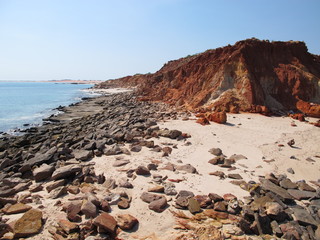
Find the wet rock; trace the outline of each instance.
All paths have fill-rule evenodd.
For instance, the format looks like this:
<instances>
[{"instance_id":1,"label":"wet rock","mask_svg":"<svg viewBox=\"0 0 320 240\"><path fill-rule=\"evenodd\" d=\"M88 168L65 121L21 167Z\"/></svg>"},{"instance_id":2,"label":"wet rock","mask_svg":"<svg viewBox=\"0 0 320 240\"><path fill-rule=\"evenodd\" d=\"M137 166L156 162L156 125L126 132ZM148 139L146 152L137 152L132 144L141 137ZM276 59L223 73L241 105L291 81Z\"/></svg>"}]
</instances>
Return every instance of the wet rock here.
<instances>
[{"instance_id":1,"label":"wet rock","mask_svg":"<svg viewBox=\"0 0 320 240\"><path fill-rule=\"evenodd\" d=\"M167 206L167 201L165 197L161 197L160 199L153 201L150 203L149 203L148 207L149 209L154 211L160 213L164 211L166 206Z\"/></svg>"},{"instance_id":2,"label":"wet rock","mask_svg":"<svg viewBox=\"0 0 320 240\"><path fill-rule=\"evenodd\" d=\"M189 212L190 210L190 213L194 214L200 212L201 212L201 211L200 205L197 200L192 197L193 198L189 198L188 201L188 207L187 205Z\"/></svg>"},{"instance_id":3,"label":"wet rock","mask_svg":"<svg viewBox=\"0 0 320 240\"><path fill-rule=\"evenodd\" d=\"M115 234L117 223L115 219L110 215L107 213L104 212L102 213L94 219L93 224L101 229L102 232L106 232L111 234Z\"/></svg>"},{"instance_id":4,"label":"wet rock","mask_svg":"<svg viewBox=\"0 0 320 240\"><path fill-rule=\"evenodd\" d=\"M134 228L137 223L138 225L138 219L129 214L121 214L116 216L117 225L123 230L130 230Z\"/></svg>"},{"instance_id":5,"label":"wet rock","mask_svg":"<svg viewBox=\"0 0 320 240\"><path fill-rule=\"evenodd\" d=\"M54 170L54 167L46 164L42 164L41 166L33 170L33 175L36 182L42 181L46 179L50 178Z\"/></svg>"},{"instance_id":6,"label":"wet rock","mask_svg":"<svg viewBox=\"0 0 320 240\"><path fill-rule=\"evenodd\" d=\"M209 151L210 153L216 156L218 156L222 155L222 150L219 148L211 148Z\"/></svg>"},{"instance_id":7,"label":"wet rock","mask_svg":"<svg viewBox=\"0 0 320 240\"><path fill-rule=\"evenodd\" d=\"M145 176L150 175L150 172L148 168L144 166L138 166L136 170L135 171L137 175L143 175Z\"/></svg>"},{"instance_id":8,"label":"wet rock","mask_svg":"<svg viewBox=\"0 0 320 240\"><path fill-rule=\"evenodd\" d=\"M42 212L38 210L32 209L28 211L19 219L17 221L14 225L13 229L15 238L26 237L28 237L34 234L39 233L42 227Z\"/></svg>"}]
</instances>

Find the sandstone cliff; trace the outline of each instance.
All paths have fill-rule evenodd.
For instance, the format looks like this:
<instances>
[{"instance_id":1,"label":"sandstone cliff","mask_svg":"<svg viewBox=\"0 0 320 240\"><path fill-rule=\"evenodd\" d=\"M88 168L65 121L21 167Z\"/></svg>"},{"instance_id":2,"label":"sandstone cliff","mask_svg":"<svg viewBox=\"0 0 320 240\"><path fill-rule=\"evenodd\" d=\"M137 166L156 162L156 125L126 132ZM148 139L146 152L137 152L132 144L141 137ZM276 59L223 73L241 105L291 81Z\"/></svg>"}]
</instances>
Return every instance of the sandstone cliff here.
<instances>
[{"instance_id":1,"label":"sandstone cliff","mask_svg":"<svg viewBox=\"0 0 320 240\"><path fill-rule=\"evenodd\" d=\"M258 112L298 110L311 116L320 117L320 56L310 54L304 42L291 41L287 42L272 42L255 39L242 40L233 45L206 51L202 53L167 62L160 70L153 74L139 74L101 83L99 87L136 87L143 100L163 101L192 109L203 107L211 109L235 112L241 111Z\"/></svg>"}]
</instances>

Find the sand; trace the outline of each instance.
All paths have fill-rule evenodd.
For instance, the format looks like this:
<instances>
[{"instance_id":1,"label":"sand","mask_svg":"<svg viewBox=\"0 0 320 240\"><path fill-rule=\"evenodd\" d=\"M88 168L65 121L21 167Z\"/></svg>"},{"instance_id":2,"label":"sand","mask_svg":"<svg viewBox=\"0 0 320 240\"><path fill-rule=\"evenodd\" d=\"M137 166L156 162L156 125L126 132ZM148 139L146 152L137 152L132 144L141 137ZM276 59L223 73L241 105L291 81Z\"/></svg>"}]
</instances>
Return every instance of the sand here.
<instances>
[{"instance_id":1,"label":"sand","mask_svg":"<svg viewBox=\"0 0 320 240\"><path fill-rule=\"evenodd\" d=\"M184 181L175 184L177 190L188 190L198 194L216 193L222 195L226 193L232 193L241 198L249 194L238 186L229 183L231 179L220 180L218 177L209 175L209 173L218 170L230 173L225 169L207 163L214 156L207 151L214 147L220 148L227 157L236 154L241 154L248 158L240 160L234 165L238 168L231 173L239 173L246 181L253 180L258 180L259 176L263 176L267 173L286 174L293 180L317 180L320 172L320 158L320 148L317 144L320 139L320 129L306 123L295 121L287 117L267 117L255 114L228 114L228 123L223 125L213 123L207 126L196 125L195 120L183 121L178 119L160 123L160 128L177 129L193 136L185 141L179 142L165 138L156 139L155 142L161 146L177 144L177 148L173 148L172 154L168 157L162 157L160 153L151 152L145 147L140 153L134 153L130 156L123 156L123 159L130 159L130 164L117 169L131 169L141 165L146 165L154 160L163 162L159 167L168 162L176 164L190 164L196 168L199 174L193 174L181 172L173 172L166 170L159 170L155 173L174 179L184 179ZM159 239L169 239L177 233L173 228L175 220L168 209L161 213L156 213L148 209L148 204L144 203L140 198L141 193L147 190L152 185L150 177L139 176L132 181L134 189L127 191L132 197L132 203L130 208L126 210L120 210L114 206L111 214L128 213L136 217L140 223L138 229L132 233L121 232L119 237L125 239ZM96 164L97 173L103 173L108 177L118 179L125 176L124 172L117 171L112 165L117 158L104 156L93 160ZM294 148L288 146L287 142L294 138L296 143ZM291 174L286 171L290 167L294 168L295 174ZM307 156L314 159L314 163L306 161ZM264 162L266 160L274 159L275 161L270 163ZM293 121L298 127L290 126ZM188 140L192 145L185 144ZM293 155L297 159L290 159ZM277 146L282 143L284 147ZM174 206L169 209L175 210ZM168 203L172 205L173 201Z\"/></svg>"},{"instance_id":2,"label":"sand","mask_svg":"<svg viewBox=\"0 0 320 240\"><path fill-rule=\"evenodd\" d=\"M191 135L191 138L181 141L173 140L166 138L153 139L157 145L173 147L172 154L167 157L162 157L162 153L151 152L149 148L143 147L141 152L124 155L96 157L88 163L94 163L96 174L102 173L108 178L118 180L126 176L125 170L134 169L138 166L154 162L159 162L159 170L150 172L166 176L170 179L182 179L181 183L175 183L177 191L188 190L196 194L216 193L222 195L230 192L241 199L249 194L238 186L231 184L229 179L220 179L216 176L209 175L209 173L217 170L229 173L227 169L212 165L207 161L214 157L208 150L214 147L222 150L224 155L228 157L234 154L241 154L247 158L235 162L236 169L231 173L238 173L247 181L252 180L256 181L259 177L271 172L278 174L286 174L293 180L318 180L320 171L320 129L306 122L300 122L287 117L268 117L256 114L228 114L227 124L214 124L203 126L195 123L195 118L186 121L180 120L172 120L159 123L160 128L176 129ZM139 225L133 230L129 232L122 231L119 235L119 239L159 239L174 239L180 230L174 230L175 220L170 210L177 210L173 207L174 197L166 196L170 207L160 214L148 209L148 204L140 199L141 194L153 185L151 177L138 176L134 179L128 179L133 185L134 189L123 189L117 188L110 191L115 192L125 191L132 197L131 208L122 211L115 205L111 206L112 210L110 214L114 215L128 213L139 219ZM31 239L50 239L48 228L56 223L57 219L65 217L65 213L61 211L61 206L53 206L57 200L46 199L48 193L42 190L39 195L43 196L42 202L44 206L43 211L47 220L43 231ZM160 169L168 162L175 164L190 164L197 169L198 175L179 171L174 172ZM112 166L117 159L128 159L130 163L121 167ZM97 185L97 198L103 198L107 192L101 185ZM76 196L70 194L59 199L63 203ZM292 139L296 140L294 147L287 146L287 142ZM291 174L286 171L291 167L296 174ZM297 127L290 126L293 121ZM310 157L314 162L305 160ZM263 160L275 160L269 163ZM187 210L185 214L191 214ZM283 143L283 147L278 146ZM129 144L124 147L129 148Z\"/></svg>"}]
</instances>

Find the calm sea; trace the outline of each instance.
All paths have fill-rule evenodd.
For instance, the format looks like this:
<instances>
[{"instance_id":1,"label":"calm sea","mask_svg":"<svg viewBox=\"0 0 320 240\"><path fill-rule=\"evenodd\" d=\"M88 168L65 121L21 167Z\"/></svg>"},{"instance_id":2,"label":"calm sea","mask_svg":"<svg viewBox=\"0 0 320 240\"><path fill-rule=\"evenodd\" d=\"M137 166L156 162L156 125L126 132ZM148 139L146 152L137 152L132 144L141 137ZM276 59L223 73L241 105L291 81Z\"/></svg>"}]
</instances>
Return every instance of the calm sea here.
<instances>
[{"instance_id":1,"label":"calm sea","mask_svg":"<svg viewBox=\"0 0 320 240\"><path fill-rule=\"evenodd\" d=\"M47 82L0 82L0 132L7 132L12 134L17 128L26 128L22 125L28 124L33 125L41 124L43 118L47 117L56 112L54 109L61 105L62 106L66 106L76 102L80 101L82 97L88 97L90 94L82 90L93 86L90 84L70 84Z\"/></svg>"}]
</instances>

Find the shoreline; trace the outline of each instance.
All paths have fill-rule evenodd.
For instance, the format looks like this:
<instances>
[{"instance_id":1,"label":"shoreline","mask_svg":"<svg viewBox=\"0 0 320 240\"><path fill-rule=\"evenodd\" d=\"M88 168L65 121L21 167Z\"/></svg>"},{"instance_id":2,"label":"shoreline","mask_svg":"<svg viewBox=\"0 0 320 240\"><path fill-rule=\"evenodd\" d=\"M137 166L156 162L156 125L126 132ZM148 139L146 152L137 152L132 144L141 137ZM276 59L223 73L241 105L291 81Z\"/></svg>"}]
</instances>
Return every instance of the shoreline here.
<instances>
[{"instance_id":1,"label":"shoreline","mask_svg":"<svg viewBox=\"0 0 320 240\"><path fill-rule=\"evenodd\" d=\"M233 228L242 239L246 239L247 232L239 226L238 222L242 217L238 206L234 213L229 208L232 199L227 200L233 193L241 207L251 207L251 203L245 201L250 194L260 194L265 197L266 189L258 193L247 191L249 187L256 186L263 179L279 182L284 179L290 179L296 184L304 180L309 187L316 189L320 183L317 179L320 168L320 150L315 143L319 142L320 129L305 122L300 122L287 117L267 117L255 114L228 114L227 124L212 124L204 126L196 123L196 118L190 112L178 112L164 103L137 102L134 92L125 92L88 99L64 108L62 114L52 118L50 124L34 128L22 136L0 141L0 207L18 202L28 205L41 212L46 221L41 232L29 238L37 240L52 238L67 230L61 226L61 221L70 221L77 226L75 232L88 233L83 226L105 212L114 219L119 227L118 237L125 239L183 239L178 237L184 234L194 234L199 226L207 226L204 220L198 227L196 216L179 196L183 190L193 193L201 206L199 218L204 218L204 214L223 214L230 217L226 223L214 220L217 233L232 236L236 233L225 230L225 224ZM131 230L120 230L121 222L118 218L127 217L128 213L140 222ZM162 207L142 199L145 193L154 194L166 203ZM81 211L72 216L66 210L68 203L80 207ZM8 220L4 225L22 217L23 213L2 215ZM304 209L311 204L312 198L304 200L293 200ZM97 227L92 227L94 236L103 238L109 234L95 232ZM188 217L183 220L175 216L180 210ZM292 148L286 143L293 138L295 143ZM222 199L212 200L213 194L219 195ZM314 200L320 198L315 192L311 191ZM258 199L258 195L253 195L252 202ZM285 200L279 200L290 209ZM260 236L262 232L252 232ZM293 173L287 172L290 167Z\"/></svg>"},{"instance_id":2,"label":"shoreline","mask_svg":"<svg viewBox=\"0 0 320 240\"><path fill-rule=\"evenodd\" d=\"M62 109L72 106L89 98L95 98L105 94L107 94L100 91L91 90L92 86L91 88L85 89L79 89L79 91L84 92L85 92L87 96L80 97L82 98L80 99L76 99L71 103L67 105L63 106L60 105L47 111L47 113L43 116L41 120L36 122L36 124L34 121L30 122L26 122L21 125L14 128L11 128L5 131L0 131L0 138L4 137L17 136L22 135L26 132L27 132L29 128L33 128L42 126L43 125L48 124L48 120L50 123L50 118L52 118L63 113ZM66 84L70 84L72 83L68 83Z\"/></svg>"}]
</instances>

